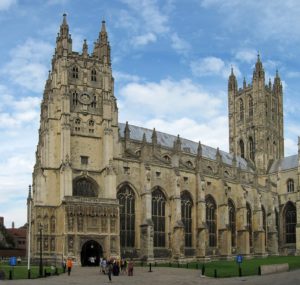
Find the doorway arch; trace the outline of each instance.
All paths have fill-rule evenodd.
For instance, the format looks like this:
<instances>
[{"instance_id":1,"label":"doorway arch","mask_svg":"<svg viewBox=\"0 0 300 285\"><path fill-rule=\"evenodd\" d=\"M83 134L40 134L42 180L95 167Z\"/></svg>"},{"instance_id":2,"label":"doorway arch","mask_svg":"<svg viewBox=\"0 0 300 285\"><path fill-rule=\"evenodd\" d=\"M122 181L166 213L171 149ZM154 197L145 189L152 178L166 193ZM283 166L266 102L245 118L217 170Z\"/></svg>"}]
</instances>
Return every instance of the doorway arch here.
<instances>
[{"instance_id":1,"label":"doorway arch","mask_svg":"<svg viewBox=\"0 0 300 285\"><path fill-rule=\"evenodd\" d=\"M81 265L84 266L99 266L100 258L101 257L103 256L103 251L102 247L97 241L93 240L89 240L84 243L81 250Z\"/></svg>"}]
</instances>

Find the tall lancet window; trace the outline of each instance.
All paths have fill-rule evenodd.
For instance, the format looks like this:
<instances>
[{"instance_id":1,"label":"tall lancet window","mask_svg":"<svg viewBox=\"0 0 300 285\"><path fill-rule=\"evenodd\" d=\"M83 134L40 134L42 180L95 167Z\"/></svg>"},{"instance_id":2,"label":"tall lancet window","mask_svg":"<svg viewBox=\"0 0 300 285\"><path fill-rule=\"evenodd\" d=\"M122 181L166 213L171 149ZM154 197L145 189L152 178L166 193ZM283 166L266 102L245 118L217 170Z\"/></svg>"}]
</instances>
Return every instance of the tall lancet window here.
<instances>
[{"instance_id":1,"label":"tall lancet window","mask_svg":"<svg viewBox=\"0 0 300 285\"><path fill-rule=\"evenodd\" d=\"M285 237L285 241L287 244L296 242L296 208L292 202L288 202L285 207L284 212L284 223Z\"/></svg>"},{"instance_id":2,"label":"tall lancet window","mask_svg":"<svg viewBox=\"0 0 300 285\"><path fill-rule=\"evenodd\" d=\"M251 95L250 95L248 99L249 114L249 117L252 118L253 116L253 99Z\"/></svg>"},{"instance_id":3,"label":"tall lancet window","mask_svg":"<svg viewBox=\"0 0 300 285\"><path fill-rule=\"evenodd\" d=\"M239 141L240 153L241 157L244 158L245 158L245 152L244 143L242 139Z\"/></svg>"},{"instance_id":4,"label":"tall lancet window","mask_svg":"<svg viewBox=\"0 0 300 285\"><path fill-rule=\"evenodd\" d=\"M251 160L254 161L255 157L255 155L254 142L252 137L249 137L249 155Z\"/></svg>"},{"instance_id":5,"label":"tall lancet window","mask_svg":"<svg viewBox=\"0 0 300 285\"><path fill-rule=\"evenodd\" d=\"M118 191L117 196L120 206L120 243L121 247L134 247L135 245L135 195L133 191L129 185L125 185Z\"/></svg>"},{"instance_id":6,"label":"tall lancet window","mask_svg":"<svg viewBox=\"0 0 300 285\"><path fill-rule=\"evenodd\" d=\"M229 222L229 226L231 233L231 246L234 247L236 246L236 212L234 204L232 200L230 198L228 201L228 206Z\"/></svg>"},{"instance_id":7,"label":"tall lancet window","mask_svg":"<svg viewBox=\"0 0 300 285\"><path fill-rule=\"evenodd\" d=\"M250 206L249 203L246 203L246 209L247 217L246 215L247 226L249 234L249 246L252 247L253 245L253 238L252 221L252 211Z\"/></svg>"},{"instance_id":8,"label":"tall lancet window","mask_svg":"<svg viewBox=\"0 0 300 285\"><path fill-rule=\"evenodd\" d=\"M208 230L208 243L209 247L215 247L217 244L217 232L216 213L216 204L212 196L208 195L206 199L206 222Z\"/></svg>"},{"instance_id":9,"label":"tall lancet window","mask_svg":"<svg viewBox=\"0 0 300 285\"><path fill-rule=\"evenodd\" d=\"M162 191L161 191L159 187L157 187L152 193L152 220L154 224L154 247L165 247L165 209L166 199Z\"/></svg>"},{"instance_id":10,"label":"tall lancet window","mask_svg":"<svg viewBox=\"0 0 300 285\"><path fill-rule=\"evenodd\" d=\"M185 233L185 246L188 247L192 247L192 205L193 205L191 196L189 192L187 191L185 191L181 193L181 213L182 221L184 225Z\"/></svg>"},{"instance_id":11,"label":"tall lancet window","mask_svg":"<svg viewBox=\"0 0 300 285\"><path fill-rule=\"evenodd\" d=\"M240 121L243 121L244 119L244 103L242 99L239 99L239 115Z\"/></svg>"}]
</instances>

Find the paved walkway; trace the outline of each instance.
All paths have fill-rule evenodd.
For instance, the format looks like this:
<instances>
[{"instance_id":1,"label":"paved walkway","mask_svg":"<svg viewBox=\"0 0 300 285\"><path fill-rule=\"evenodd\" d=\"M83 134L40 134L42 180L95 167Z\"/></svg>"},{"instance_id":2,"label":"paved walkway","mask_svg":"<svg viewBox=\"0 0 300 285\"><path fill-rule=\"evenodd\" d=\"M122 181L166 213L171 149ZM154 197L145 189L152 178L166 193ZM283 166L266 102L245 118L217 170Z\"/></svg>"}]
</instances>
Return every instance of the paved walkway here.
<instances>
[{"instance_id":1,"label":"paved walkway","mask_svg":"<svg viewBox=\"0 0 300 285\"><path fill-rule=\"evenodd\" d=\"M0 281L0 285L12 284L27 285L35 284L38 285L78 285L114 284L127 285L182 285L209 284L230 285L238 284L253 285L265 285L269 284L274 285L293 285L300 284L300 270L263 276L241 277L221 279L209 278L200 276L200 270L185 269L179 268L153 268L153 272L149 273L146 267L138 267L134 269L134 277L124 276L112 276L112 283L109 283L107 276L99 272L99 268L83 267L75 266L72 270L71 276L68 276L67 273L59 276L54 276L40 279L24 280Z\"/></svg>"}]
</instances>

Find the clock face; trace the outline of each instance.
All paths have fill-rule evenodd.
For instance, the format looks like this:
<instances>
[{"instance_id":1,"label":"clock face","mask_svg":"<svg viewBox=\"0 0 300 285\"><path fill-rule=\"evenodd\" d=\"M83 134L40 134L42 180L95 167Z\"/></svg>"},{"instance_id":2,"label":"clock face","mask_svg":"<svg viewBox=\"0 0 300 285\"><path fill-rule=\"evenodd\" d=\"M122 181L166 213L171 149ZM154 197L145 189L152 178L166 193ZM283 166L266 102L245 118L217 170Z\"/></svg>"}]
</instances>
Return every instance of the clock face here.
<instances>
[{"instance_id":1,"label":"clock face","mask_svg":"<svg viewBox=\"0 0 300 285\"><path fill-rule=\"evenodd\" d=\"M87 105L91 104L92 100L92 96L89 94L85 92L83 93L79 96L79 100L82 104Z\"/></svg>"}]
</instances>

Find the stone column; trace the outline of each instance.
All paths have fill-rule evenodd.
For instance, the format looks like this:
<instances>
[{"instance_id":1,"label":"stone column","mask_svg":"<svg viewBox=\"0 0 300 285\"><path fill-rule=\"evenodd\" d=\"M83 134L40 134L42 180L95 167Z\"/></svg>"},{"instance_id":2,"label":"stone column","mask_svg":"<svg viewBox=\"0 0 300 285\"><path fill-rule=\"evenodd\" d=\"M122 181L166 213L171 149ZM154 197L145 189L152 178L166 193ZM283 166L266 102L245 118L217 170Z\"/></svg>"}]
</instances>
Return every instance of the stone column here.
<instances>
[{"instance_id":1,"label":"stone column","mask_svg":"<svg viewBox=\"0 0 300 285\"><path fill-rule=\"evenodd\" d=\"M263 227L262 207L261 206L261 194L257 193L258 197L256 200L255 207L253 213L253 226L254 236L253 240L254 252L255 255L264 255L265 253L265 233Z\"/></svg>"},{"instance_id":2,"label":"stone column","mask_svg":"<svg viewBox=\"0 0 300 285\"><path fill-rule=\"evenodd\" d=\"M227 203L219 206L218 213L219 218L218 221L218 241L219 255L228 257L227 256L231 255L231 233L229 229L229 218L228 209L228 205Z\"/></svg>"},{"instance_id":3,"label":"stone column","mask_svg":"<svg viewBox=\"0 0 300 285\"><path fill-rule=\"evenodd\" d=\"M238 199L236 217L237 238L237 254L248 255L249 255L250 251L249 236L249 232L247 226L247 216L246 201L245 197L246 193L244 193L244 195L243 199Z\"/></svg>"},{"instance_id":4,"label":"stone column","mask_svg":"<svg viewBox=\"0 0 300 285\"><path fill-rule=\"evenodd\" d=\"M172 201L172 207L173 220L172 227L173 229L171 238L172 258L173 259L177 261L183 258L184 258L184 243L185 239L184 232L184 226L181 217L181 208L180 187L180 177L179 173L175 170L175 182L173 187L174 191L174 193Z\"/></svg>"},{"instance_id":5,"label":"stone column","mask_svg":"<svg viewBox=\"0 0 300 285\"><path fill-rule=\"evenodd\" d=\"M142 172L144 179L144 188L141 195L143 212L142 210L142 223L140 226L140 247L141 251L140 255L142 259L146 261L150 261L154 260L153 244L154 228L152 220L152 206L151 183L151 170L149 166L145 165L145 166Z\"/></svg>"},{"instance_id":6,"label":"stone column","mask_svg":"<svg viewBox=\"0 0 300 285\"><path fill-rule=\"evenodd\" d=\"M276 226L276 222L275 205L275 197L272 197L271 199L272 203L270 206L270 214L267 215L267 226L268 230L267 237L267 251L272 255L278 255L278 230Z\"/></svg>"},{"instance_id":7,"label":"stone column","mask_svg":"<svg viewBox=\"0 0 300 285\"><path fill-rule=\"evenodd\" d=\"M196 255L197 259L205 259L206 247L206 234L207 230L206 223L206 215L205 194L205 180L201 178L199 171L197 174L196 172L196 184L197 190L196 188L197 194L196 209L196 216L197 222L196 227Z\"/></svg>"}]
</instances>

